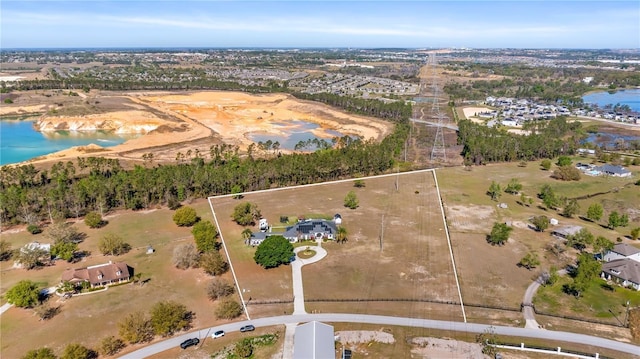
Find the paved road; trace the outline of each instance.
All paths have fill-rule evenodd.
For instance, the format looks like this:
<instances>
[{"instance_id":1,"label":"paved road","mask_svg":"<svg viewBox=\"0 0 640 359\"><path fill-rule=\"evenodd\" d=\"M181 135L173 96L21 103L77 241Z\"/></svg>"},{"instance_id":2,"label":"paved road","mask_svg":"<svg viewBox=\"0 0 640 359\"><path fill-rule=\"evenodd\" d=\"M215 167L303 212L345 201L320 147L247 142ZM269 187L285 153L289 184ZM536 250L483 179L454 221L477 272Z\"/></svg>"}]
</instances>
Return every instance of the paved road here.
<instances>
[{"instance_id":1,"label":"paved road","mask_svg":"<svg viewBox=\"0 0 640 359\"><path fill-rule=\"evenodd\" d=\"M308 322L313 320L328 323L342 322L347 323L365 323L369 324L403 326L473 333L481 333L486 331L490 328L498 335L559 341L580 344L588 344L594 346L612 349L617 351L640 356L640 346L587 335L565 332L524 328L499 326L492 326L480 324L398 317L358 314L302 314L271 317L227 324L205 329L171 338L122 356L121 359L138 359L147 357L169 349L178 347L181 342L192 337L202 338L216 330L225 330L226 332L237 331L240 327L250 323L257 327L263 327L293 323ZM209 338L205 340L213 340Z\"/></svg>"},{"instance_id":2,"label":"paved road","mask_svg":"<svg viewBox=\"0 0 640 359\"><path fill-rule=\"evenodd\" d=\"M434 121L429 121L411 118L410 121L417 123L425 124L433 126L438 126L438 123ZM458 131L458 126L451 124L442 124L442 127L457 131Z\"/></svg>"}]
</instances>

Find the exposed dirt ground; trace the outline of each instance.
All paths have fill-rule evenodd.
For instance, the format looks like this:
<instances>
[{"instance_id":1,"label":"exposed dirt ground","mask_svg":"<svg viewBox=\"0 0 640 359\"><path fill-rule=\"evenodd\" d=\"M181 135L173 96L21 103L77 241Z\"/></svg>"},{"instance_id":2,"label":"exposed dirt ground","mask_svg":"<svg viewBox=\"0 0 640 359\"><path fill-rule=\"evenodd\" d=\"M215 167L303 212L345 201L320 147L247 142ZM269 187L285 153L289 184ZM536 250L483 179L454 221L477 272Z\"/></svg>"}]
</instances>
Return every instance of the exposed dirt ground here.
<instances>
[{"instance_id":1,"label":"exposed dirt ground","mask_svg":"<svg viewBox=\"0 0 640 359\"><path fill-rule=\"evenodd\" d=\"M30 114L39 115L38 124L47 130L66 129L104 129L122 133L148 133L117 146L100 149L95 147L70 149L30 161L36 163L53 160L69 159L97 152L106 157L122 157L132 160L140 160L144 153L153 153L155 161L175 161L177 151L208 153L210 145L224 143L245 148L254 142L248 137L253 134L280 136L297 130L298 121L316 124L320 126L310 131L319 137L331 137L326 131L335 131L345 135L354 135L366 139L381 140L394 129L391 123L372 118L348 114L318 103L298 100L286 94L251 95L247 93L215 91L189 93L143 92L120 94L94 91L80 96L70 96L63 91L41 92L30 91L17 94L13 104L2 106L0 115L11 117L24 117Z\"/></svg>"}]
</instances>

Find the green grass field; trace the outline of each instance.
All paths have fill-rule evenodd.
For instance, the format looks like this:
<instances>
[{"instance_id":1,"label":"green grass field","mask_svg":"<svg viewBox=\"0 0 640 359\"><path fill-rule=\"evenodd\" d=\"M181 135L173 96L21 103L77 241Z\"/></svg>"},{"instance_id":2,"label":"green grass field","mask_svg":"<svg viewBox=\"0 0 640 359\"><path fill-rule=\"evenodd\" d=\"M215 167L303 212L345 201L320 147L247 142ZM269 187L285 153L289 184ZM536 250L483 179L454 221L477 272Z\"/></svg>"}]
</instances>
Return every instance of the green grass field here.
<instances>
[{"instance_id":1,"label":"green grass field","mask_svg":"<svg viewBox=\"0 0 640 359\"><path fill-rule=\"evenodd\" d=\"M618 320L623 321L626 311L626 304L628 300L630 307L640 306L640 292L613 285L608 286L604 280L598 279L593 282L589 288L583 293L581 298L577 298L563 292L563 286L571 282L569 277L565 276L552 286L544 286L540 288L534 300L537 309L546 313L570 316L576 316L576 312L583 316L589 317L603 321L619 324Z\"/></svg>"}]
</instances>

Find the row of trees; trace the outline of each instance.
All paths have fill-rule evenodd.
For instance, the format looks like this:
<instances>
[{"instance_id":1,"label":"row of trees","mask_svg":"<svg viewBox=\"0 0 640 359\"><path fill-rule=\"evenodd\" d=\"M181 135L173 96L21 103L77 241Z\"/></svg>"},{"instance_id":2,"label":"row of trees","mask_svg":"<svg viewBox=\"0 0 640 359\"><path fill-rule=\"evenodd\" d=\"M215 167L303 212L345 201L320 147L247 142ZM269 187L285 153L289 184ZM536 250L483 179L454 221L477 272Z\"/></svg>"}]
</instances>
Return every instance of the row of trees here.
<instances>
[{"instance_id":1,"label":"row of trees","mask_svg":"<svg viewBox=\"0 0 640 359\"><path fill-rule=\"evenodd\" d=\"M544 158L553 158L563 154L573 154L579 146L579 141L582 135L581 124L577 122L567 123L566 119L561 117L547 121L535 121L528 130L533 132L529 135L519 135L507 132L506 130L474 123L468 120L463 120L458 122L459 130L458 143L464 146L462 154L467 164L474 164L478 165L490 162L528 161Z\"/></svg>"},{"instance_id":2,"label":"row of trees","mask_svg":"<svg viewBox=\"0 0 640 359\"><path fill-rule=\"evenodd\" d=\"M92 211L102 213L115 208L143 209L154 205L182 201L189 198L229 193L235 185L244 191L333 180L346 177L380 174L393 167L394 158L402 151L409 127L405 124L398 124L394 133L381 142L354 140L345 141L345 147L321 150L307 154L290 154L268 159L241 158L236 149L216 147L211 161L207 162L201 157L192 158L191 162L172 165L158 165L152 168L137 166L131 171L124 170L117 161L93 158L79 158L76 164L70 161L57 163L49 170L37 170L32 165L15 167L4 166L0 171L0 218L3 223L25 223L37 225L42 221L59 215L65 217L80 217Z\"/></svg>"}]
</instances>

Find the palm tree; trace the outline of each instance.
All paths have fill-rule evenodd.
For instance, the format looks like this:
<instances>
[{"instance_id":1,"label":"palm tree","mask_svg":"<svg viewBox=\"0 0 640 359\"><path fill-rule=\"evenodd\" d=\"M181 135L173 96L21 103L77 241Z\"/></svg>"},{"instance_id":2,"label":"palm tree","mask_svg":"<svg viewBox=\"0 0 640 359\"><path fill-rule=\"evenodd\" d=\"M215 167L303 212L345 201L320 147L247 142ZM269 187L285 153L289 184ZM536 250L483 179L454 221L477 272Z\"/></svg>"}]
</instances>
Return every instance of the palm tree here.
<instances>
[{"instance_id":1,"label":"palm tree","mask_svg":"<svg viewBox=\"0 0 640 359\"><path fill-rule=\"evenodd\" d=\"M347 232L346 228L342 226L338 226L337 229L336 237L336 241L340 243L343 243L347 241Z\"/></svg>"},{"instance_id":2,"label":"palm tree","mask_svg":"<svg viewBox=\"0 0 640 359\"><path fill-rule=\"evenodd\" d=\"M247 228L245 228L242 232L242 237L244 240L248 240L251 237L252 233L251 229Z\"/></svg>"}]
</instances>

